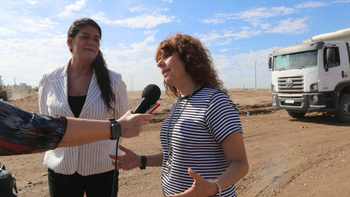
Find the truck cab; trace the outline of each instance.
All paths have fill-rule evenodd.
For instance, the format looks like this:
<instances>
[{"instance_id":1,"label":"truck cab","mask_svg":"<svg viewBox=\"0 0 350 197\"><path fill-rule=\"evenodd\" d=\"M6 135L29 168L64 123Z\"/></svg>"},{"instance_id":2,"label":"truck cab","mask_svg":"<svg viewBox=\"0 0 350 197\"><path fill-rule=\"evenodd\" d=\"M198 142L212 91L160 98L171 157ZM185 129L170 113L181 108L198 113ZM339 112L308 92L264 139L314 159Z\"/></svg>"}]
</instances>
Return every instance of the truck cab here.
<instances>
[{"instance_id":1,"label":"truck cab","mask_svg":"<svg viewBox=\"0 0 350 197\"><path fill-rule=\"evenodd\" d=\"M332 39L328 41L329 37L323 40L317 37L319 41L307 40L302 44L285 47L277 49L270 55L268 64L272 79L271 86L273 93L273 108L280 109L286 109L289 115L295 118L300 118L309 112L329 112L333 114L340 120L344 122L350 122L350 82L349 45L347 41L344 37L340 38L336 36L337 39ZM350 28L346 29L350 36Z\"/></svg>"}]
</instances>

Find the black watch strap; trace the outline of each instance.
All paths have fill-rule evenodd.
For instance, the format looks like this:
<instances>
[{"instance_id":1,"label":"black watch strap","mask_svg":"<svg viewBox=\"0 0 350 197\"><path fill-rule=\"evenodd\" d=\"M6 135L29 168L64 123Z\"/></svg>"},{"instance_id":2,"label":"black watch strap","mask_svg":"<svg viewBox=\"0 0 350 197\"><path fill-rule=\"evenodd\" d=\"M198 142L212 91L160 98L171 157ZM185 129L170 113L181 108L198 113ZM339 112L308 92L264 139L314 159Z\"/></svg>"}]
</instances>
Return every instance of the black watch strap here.
<instances>
[{"instance_id":1,"label":"black watch strap","mask_svg":"<svg viewBox=\"0 0 350 197\"><path fill-rule=\"evenodd\" d=\"M147 159L147 157L145 156L141 156L141 167L140 168L141 170L146 169Z\"/></svg>"},{"instance_id":2,"label":"black watch strap","mask_svg":"<svg viewBox=\"0 0 350 197\"><path fill-rule=\"evenodd\" d=\"M111 137L110 139L113 140L119 139L120 136L121 138L121 125L114 119L109 119L109 120L111 123L110 129Z\"/></svg>"}]
</instances>

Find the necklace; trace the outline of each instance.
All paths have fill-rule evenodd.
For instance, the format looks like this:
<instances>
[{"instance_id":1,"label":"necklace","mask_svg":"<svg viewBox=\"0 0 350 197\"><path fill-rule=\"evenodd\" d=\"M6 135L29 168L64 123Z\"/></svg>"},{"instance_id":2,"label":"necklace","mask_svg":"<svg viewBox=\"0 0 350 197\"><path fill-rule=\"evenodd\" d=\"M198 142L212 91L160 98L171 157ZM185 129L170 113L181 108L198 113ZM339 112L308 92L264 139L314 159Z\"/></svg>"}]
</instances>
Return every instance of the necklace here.
<instances>
[{"instance_id":1,"label":"necklace","mask_svg":"<svg viewBox=\"0 0 350 197\"><path fill-rule=\"evenodd\" d=\"M166 166L168 169L168 174L170 174L171 167L172 163L172 157L171 159L172 154L172 150L170 146L170 141L171 143L173 132L170 137L169 130L171 122L171 121L173 118L174 113L176 110L180 100L180 96L179 96L175 105L174 109L171 114L169 122L167 128L167 132L166 139L168 150L168 159L166 162ZM181 110L174 123L174 125L173 130L176 124L176 123L186 107L187 104L190 99L195 91L197 87L197 85L196 85L191 93L188 98L184 105L181 109Z\"/></svg>"}]
</instances>

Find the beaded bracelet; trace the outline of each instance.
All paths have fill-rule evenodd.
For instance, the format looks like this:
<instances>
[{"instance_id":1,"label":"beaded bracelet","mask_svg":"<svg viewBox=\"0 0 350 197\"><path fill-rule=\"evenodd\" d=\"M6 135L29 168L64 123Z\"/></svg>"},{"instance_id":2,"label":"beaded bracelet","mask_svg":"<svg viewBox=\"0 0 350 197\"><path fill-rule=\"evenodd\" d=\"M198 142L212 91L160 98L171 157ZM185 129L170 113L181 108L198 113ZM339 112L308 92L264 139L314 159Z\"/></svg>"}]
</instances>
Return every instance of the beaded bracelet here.
<instances>
[{"instance_id":1,"label":"beaded bracelet","mask_svg":"<svg viewBox=\"0 0 350 197\"><path fill-rule=\"evenodd\" d=\"M211 179L213 183L214 182L218 187L218 190L216 194L215 195L219 193L218 197L219 196L220 197L221 195L221 188L217 179Z\"/></svg>"}]
</instances>

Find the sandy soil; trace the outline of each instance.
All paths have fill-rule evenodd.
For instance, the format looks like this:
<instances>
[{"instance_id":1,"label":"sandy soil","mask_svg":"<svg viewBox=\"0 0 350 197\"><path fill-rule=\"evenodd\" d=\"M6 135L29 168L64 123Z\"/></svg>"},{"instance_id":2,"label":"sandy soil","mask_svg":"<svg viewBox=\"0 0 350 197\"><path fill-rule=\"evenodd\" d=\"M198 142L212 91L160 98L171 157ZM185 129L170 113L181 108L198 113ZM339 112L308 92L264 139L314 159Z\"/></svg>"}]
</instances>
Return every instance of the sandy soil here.
<instances>
[{"instance_id":1,"label":"sandy soil","mask_svg":"<svg viewBox=\"0 0 350 197\"><path fill-rule=\"evenodd\" d=\"M228 93L234 102L239 106L244 133L244 139L250 166L249 174L237 183L237 192L239 196L350 196L349 182L350 174L350 124L337 122L332 116L316 113L308 114L302 119L293 119L283 110L273 110L271 106L271 91L267 89L230 89ZM0 161L6 165L8 171L15 175L19 192L18 196L39 197L48 196L47 169L42 163L43 153L15 156L0 157ZM142 170L120 171L119 196L144 197L162 196L160 179L161 168L149 168ZM169 111L173 101L163 93L159 102L161 106L154 112L154 118L151 122L138 137L123 140L123 145L141 154L147 154L158 153L161 149L159 138L159 132L162 121ZM36 94L20 95L15 99L9 101L25 110L38 112L38 102ZM130 106L133 110L140 100L141 91L129 93Z\"/></svg>"}]
</instances>

